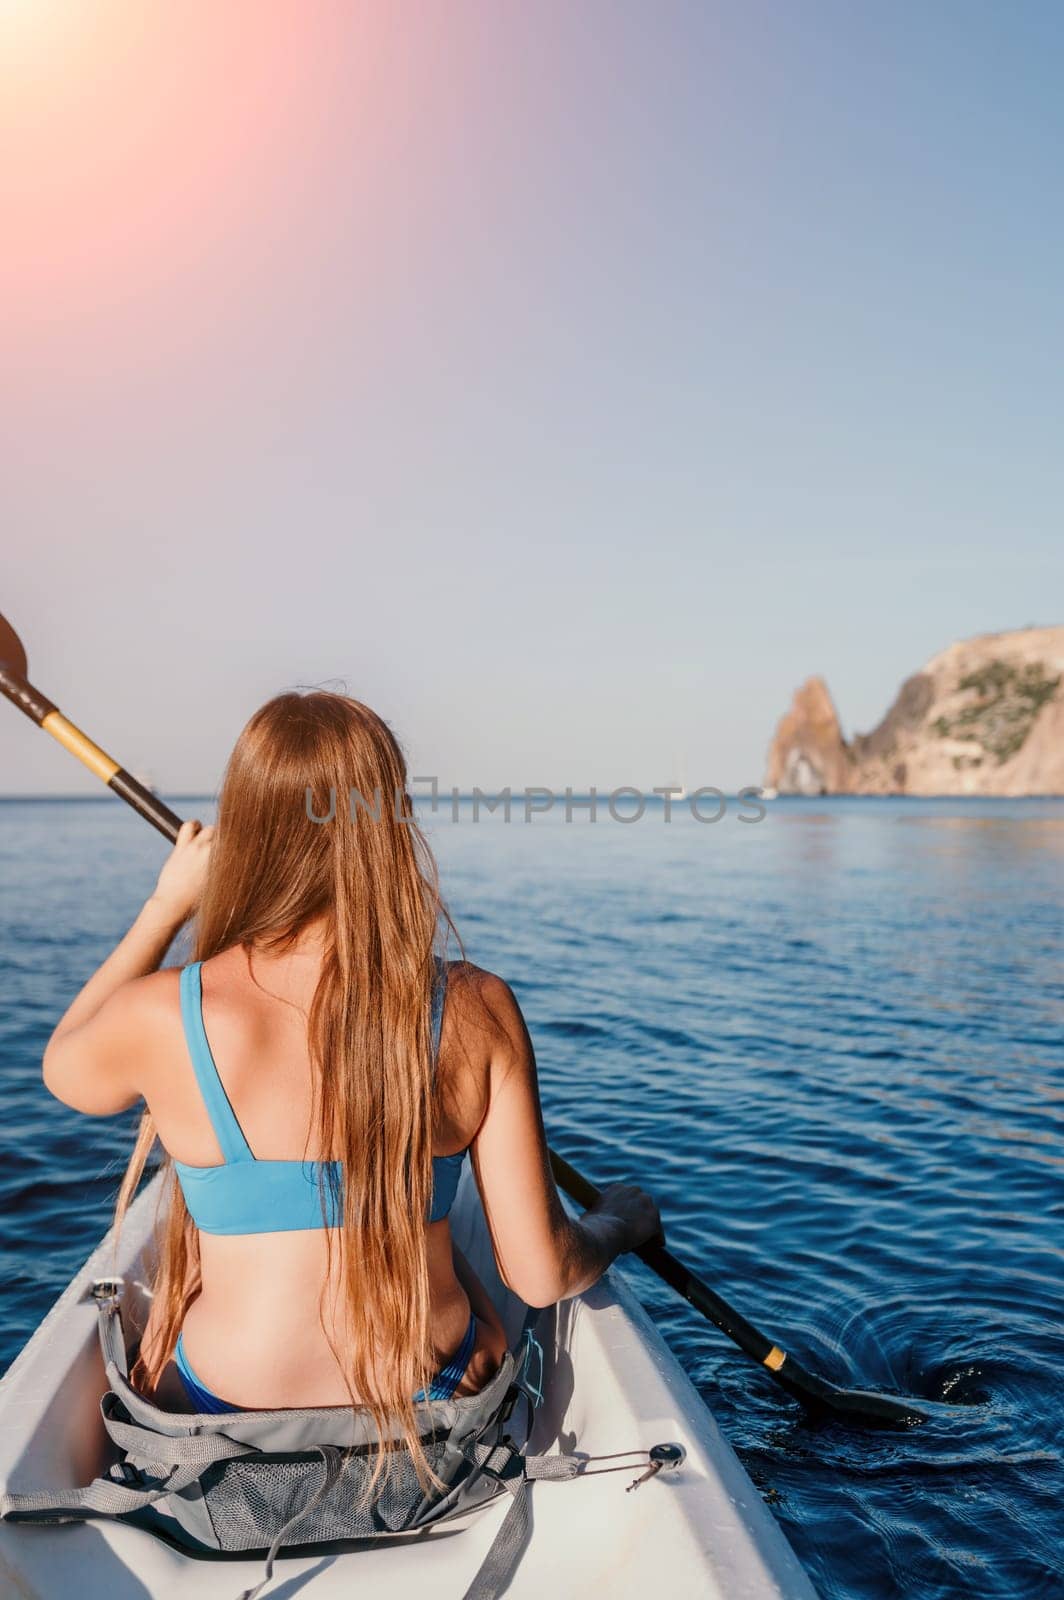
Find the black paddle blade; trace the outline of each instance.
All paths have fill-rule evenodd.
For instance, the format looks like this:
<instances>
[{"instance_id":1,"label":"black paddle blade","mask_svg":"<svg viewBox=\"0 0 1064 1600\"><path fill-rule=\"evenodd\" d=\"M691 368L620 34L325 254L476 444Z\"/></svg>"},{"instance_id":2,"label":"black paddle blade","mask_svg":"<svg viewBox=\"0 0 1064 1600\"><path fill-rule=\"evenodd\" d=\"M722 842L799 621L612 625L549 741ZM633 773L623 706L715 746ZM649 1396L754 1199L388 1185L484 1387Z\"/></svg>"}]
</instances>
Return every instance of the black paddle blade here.
<instances>
[{"instance_id":1,"label":"black paddle blade","mask_svg":"<svg viewBox=\"0 0 1064 1600\"><path fill-rule=\"evenodd\" d=\"M4 668L22 678L26 678L28 666L26 653L21 641L8 621L0 614L0 668Z\"/></svg>"},{"instance_id":2,"label":"black paddle blade","mask_svg":"<svg viewBox=\"0 0 1064 1600\"><path fill-rule=\"evenodd\" d=\"M791 1356L787 1357L781 1368L771 1373L783 1388L814 1414L835 1416L869 1425L915 1427L926 1420L926 1414L905 1397L870 1391L842 1388L808 1370Z\"/></svg>"}]
</instances>

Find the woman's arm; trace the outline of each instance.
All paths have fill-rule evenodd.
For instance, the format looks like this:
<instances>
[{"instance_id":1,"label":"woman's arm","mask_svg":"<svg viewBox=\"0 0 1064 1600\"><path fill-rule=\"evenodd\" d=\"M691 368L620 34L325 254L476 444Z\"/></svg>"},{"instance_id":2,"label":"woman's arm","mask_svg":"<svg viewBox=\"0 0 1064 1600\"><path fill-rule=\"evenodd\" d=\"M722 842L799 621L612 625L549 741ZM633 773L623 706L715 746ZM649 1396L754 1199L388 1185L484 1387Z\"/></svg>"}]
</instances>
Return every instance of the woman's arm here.
<instances>
[{"instance_id":1,"label":"woman's arm","mask_svg":"<svg viewBox=\"0 0 1064 1600\"><path fill-rule=\"evenodd\" d=\"M128 1108L141 1097L138 1066L143 1063L148 1022L143 987L134 981L157 971L172 941L197 904L205 875L214 830L186 821L163 868L155 890L118 946L86 983L57 1025L44 1052L43 1080L52 1094L73 1108L93 1115L108 1115Z\"/></svg>"},{"instance_id":2,"label":"woman's arm","mask_svg":"<svg viewBox=\"0 0 1064 1600\"><path fill-rule=\"evenodd\" d=\"M597 1204L577 1220L570 1217L562 1204L550 1168L532 1045L521 1012L509 987L498 977L482 973L477 987L481 1003L490 1021L491 1045L487 1110L472 1146L472 1158L500 1273L507 1285L529 1305L542 1307L578 1294L595 1282L618 1254L636 1247L662 1232L659 1211L652 1197L633 1185L613 1184L603 1191Z\"/></svg>"}]
</instances>

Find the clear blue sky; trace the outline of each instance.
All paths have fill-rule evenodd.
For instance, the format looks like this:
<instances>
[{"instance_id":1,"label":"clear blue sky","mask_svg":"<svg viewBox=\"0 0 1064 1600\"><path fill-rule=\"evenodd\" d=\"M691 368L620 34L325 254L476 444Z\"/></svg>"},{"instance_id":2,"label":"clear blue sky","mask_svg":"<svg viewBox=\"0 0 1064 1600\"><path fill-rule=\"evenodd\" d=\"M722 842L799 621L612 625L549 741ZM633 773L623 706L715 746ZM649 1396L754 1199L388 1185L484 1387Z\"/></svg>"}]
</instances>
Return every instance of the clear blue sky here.
<instances>
[{"instance_id":1,"label":"clear blue sky","mask_svg":"<svg viewBox=\"0 0 1064 1600\"><path fill-rule=\"evenodd\" d=\"M826 675L848 731L875 723L904 675L959 635L1064 619L1064 207L1064 5L1026 0L574 3L276 4L102 0L90 32L80 5L41 0L0 10L5 191L2 608L24 635L37 684L122 761L175 792L214 787L234 733L257 702L290 683L341 682L390 718L419 770L460 786L669 782L682 755L688 784L757 782L773 724L806 674ZM53 743L0 706L0 791L42 792L93 786Z\"/></svg>"}]
</instances>

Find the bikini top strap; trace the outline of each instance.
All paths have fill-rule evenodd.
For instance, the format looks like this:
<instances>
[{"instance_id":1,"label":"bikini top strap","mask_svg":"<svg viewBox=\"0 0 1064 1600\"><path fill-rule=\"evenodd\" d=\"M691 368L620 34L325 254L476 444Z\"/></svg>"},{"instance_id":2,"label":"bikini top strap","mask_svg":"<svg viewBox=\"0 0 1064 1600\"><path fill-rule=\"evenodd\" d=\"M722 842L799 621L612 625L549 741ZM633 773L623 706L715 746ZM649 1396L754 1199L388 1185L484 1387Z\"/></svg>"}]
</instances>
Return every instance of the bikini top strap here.
<instances>
[{"instance_id":1,"label":"bikini top strap","mask_svg":"<svg viewBox=\"0 0 1064 1600\"><path fill-rule=\"evenodd\" d=\"M446 993L448 974L447 962L438 957L434 957L435 971L431 1010L431 1041L433 1068L433 1077L435 1075L442 1029L442 1020Z\"/></svg>"},{"instance_id":2,"label":"bikini top strap","mask_svg":"<svg viewBox=\"0 0 1064 1600\"><path fill-rule=\"evenodd\" d=\"M206 1034L202 1013L201 962L195 962L183 969L180 978L181 1013L186 1041L197 1082L210 1120L226 1163L255 1160L219 1076Z\"/></svg>"}]
</instances>

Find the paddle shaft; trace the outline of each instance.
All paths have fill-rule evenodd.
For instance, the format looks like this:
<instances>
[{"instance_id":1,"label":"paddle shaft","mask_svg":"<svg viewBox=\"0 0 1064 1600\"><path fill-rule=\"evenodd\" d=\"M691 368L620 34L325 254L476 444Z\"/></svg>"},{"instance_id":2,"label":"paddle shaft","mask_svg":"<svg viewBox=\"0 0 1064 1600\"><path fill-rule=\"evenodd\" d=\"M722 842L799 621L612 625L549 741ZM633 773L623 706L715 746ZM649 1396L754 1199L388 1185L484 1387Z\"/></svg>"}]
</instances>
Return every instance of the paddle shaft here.
<instances>
[{"instance_id":1,"label":"paddle shaft","mask_svg":"<svg viewBox=\"0 0 1064 1600\"><path fill-rule=\"evenodd\" d=\"M811 1409L833 1411L864 1422L911 1424L923 1420L923 1414L902 1398L866 1391L843 1389L811 1372L762 1333L705 1282L690 1271L662 1243L650 1242L634 1252L656 1275L677 1292L747 1354L765 1368L781 1386ZM549 1153L553 1174L560 1188L586 1210L599 1200L599 1189L553 1149Z\"/></svg>"},{"instance_id":2,"label":"paddle shaft","mask_svg":"<svg viewBox=\"0 0 1064 1600\"><path fill-rule=\"evenodd\" d=\"M118 764L67 718L10 663L0 663L0 691L32 721L51 735L123 800L160 831L171 843L176 840L181 820L145 786Z\"/></svg>"},{"instance_id":3,"label":"paddle shaft","mask_svg":"<svg viewBox=\"0 0 1064 1600\"><path fill-rule=\"evenodd\" d=\"M660 1278L679 1293L733 1340L744 1352L773 1371L778 1370L786 1358L784 1353L707 1285L693 1275L662 1243L650 1242L634 1252ZM551 1149L550 1158L556 1182L578 1204L588 1210L600 1198L598 1189L557 1152Z\"/></svg>"}]
</instances>

